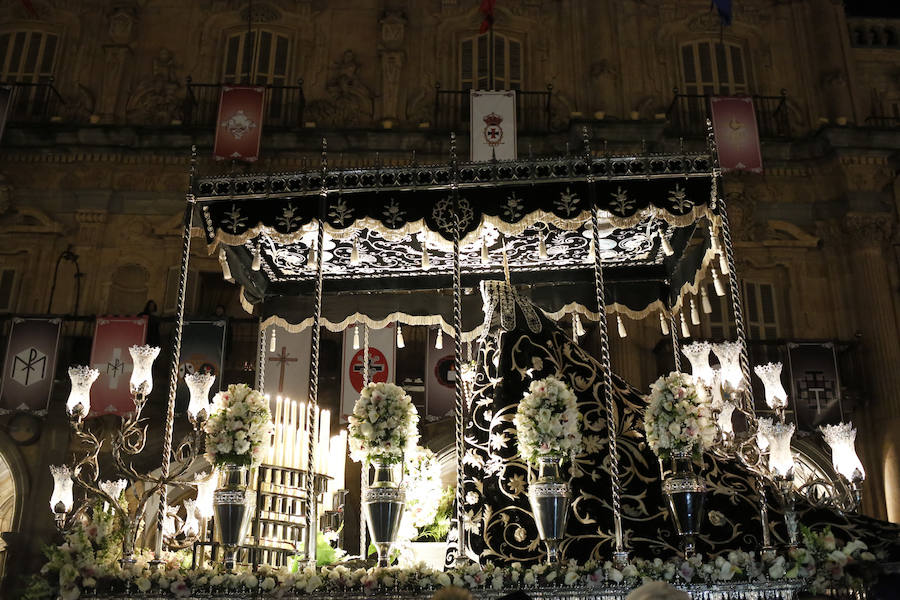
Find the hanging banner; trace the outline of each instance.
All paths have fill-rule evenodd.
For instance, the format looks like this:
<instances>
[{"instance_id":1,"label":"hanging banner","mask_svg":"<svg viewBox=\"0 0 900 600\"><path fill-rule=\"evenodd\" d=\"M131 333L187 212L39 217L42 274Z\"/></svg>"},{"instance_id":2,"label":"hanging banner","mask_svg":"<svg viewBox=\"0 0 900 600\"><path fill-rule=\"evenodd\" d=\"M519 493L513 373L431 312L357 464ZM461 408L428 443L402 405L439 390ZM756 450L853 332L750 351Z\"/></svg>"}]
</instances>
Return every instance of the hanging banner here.
<instances>
[{"instance_id":1,"label":"hanging banner","mask_svg":"<svg viewBox=\"0 0 900 600\"><path fill-rule=\"evenodd\" d=\"M782 374L783 384L789 376L789 386L785 386L789 393L797 427L798 431L818 433L818 427L825 424L836 424L842 422L845 410L841 397L835 350L833 343L788 343L788 366Z\"/></svg>"},{"instance_id":2,"label":"hanging banner","mask_svg":"<svg viewBox=\"0 0 900 600\"><path fill-rule=\"evenodd\" d=\"M45 415L48 406L55 370L61 323L60 319L31 319L13 318L0 385L0 412L17 411L29 411Z\"/></svg>"},{"instance_id":3,"label":"hanging banner","mask_svg":"<svg viewBox=\"0 0 900 600\"><path fill-rule=\"evenodd\" d=\"M711 113L718 154L719 164L723 171L740 170L758 173L763 172L758 129L752 97L711 97L710 101Z\"/></svg>"},{"instance_id":4,"label":"hanging banner","mask_svg":"<svg viewBox=\"0 0 900 600\"><path fill-rule=\"evenodd\" d=\"M274 398L279 395L303 402L308 401L309 389L311 338L311 328L307 328L297 333L291 333L276 325L266 328L264 392ZM271 351L270 340L274 330L276 339L275 350Z\"/></svg>"},{"instance_id":5,"label":"hanging banner","mask_svg":"<svg viewBox=\"0 0 900 600\"><path fill-rule=\"evenodd\" d=\"M470 135L471 161L512 160L517 159L516 116L516 98L515 91L482 91L470 90L470 110L471 120Z\"/></svg>"},{"instance_id":6,"label":"hanging banner","mask_svg":"<svg viewBox=\"0 0 900 600\"><path fill-rule=\"evenodd\" d=\"M265 87L237 86L226 86L222 88L217 124L213 157L217 160L238 160L253 162L258 160L261 136L265 91Z\"/></svg>"},{"instance_id":7,"label":"hanging banner","mask_svg":"<svg viewBox=\"0 0 900 600\"><path fill-rule=\"evenodd\" d=\"M365 335L361 324L359 332L360 347L357 351L353 349L354 326L350 325L344 332L343 341L341 406L341 418L343 422L351 413L363 387L364 375L364 351ZM369 361L368 368L370 381L379 382L395 382L396 348L396 339L395 324L382 329L369 329Z\"/></svg>"},{"instance_id":8,"label":"hanging banner","mask_svg":"<svg viewBox=\"0 0 900 600\"><path fill-rule=\"evenodd\" d=\"M457 375L455 362L454 339L446 334L442 335L442 349L435 348L437 337L437 329L429 329L428 344L425 373L426 411L427 416L442 417L453 413L455 409L455 390Z\"/></svg>"},{"instance_id":9,"label":"hanging banner","mask_svg":"<svg viewBox=\"0 0 900 600\"><path fill-rule=\"evenodd\" d=\"M147 317L97 317L90 361L91 366L99 370L100 374L91 391L91 411L88 417L106 414L124 415L133 412L134 406L130 393L129 382L133 365L128 347L145 344L147 330ZM154 387L164 386L166 382L154 382Z\"/></svg>"},{"instance_id":10,"label":"hanging banner","mask_svg":"<svg viewBox=\"0 0 900 600\"><path fill-rule=\"evenodd\" d=\"M210 392L211 396L222 389L221 377L224 360L224 353L226 330L227 324L225 320L213 321L185 321L183 326L182 343L179 367L179 381L176 391L176 411L186 411L190 398L189 391L184 380L185 375L201 372L210 373L216 377Z\"/></svg>"}]
</instances>

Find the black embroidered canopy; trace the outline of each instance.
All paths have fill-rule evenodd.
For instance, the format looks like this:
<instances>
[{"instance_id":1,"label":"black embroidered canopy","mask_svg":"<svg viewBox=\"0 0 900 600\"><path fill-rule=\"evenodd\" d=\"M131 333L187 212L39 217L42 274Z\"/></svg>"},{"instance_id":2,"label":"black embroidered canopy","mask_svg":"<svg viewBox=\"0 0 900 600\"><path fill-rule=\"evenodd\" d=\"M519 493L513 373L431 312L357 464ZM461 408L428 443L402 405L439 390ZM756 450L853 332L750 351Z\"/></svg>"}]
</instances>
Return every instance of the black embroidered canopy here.
<instances>
[{"instance_id":1,"label":"black embroidered canopy","mask_svg":"<svg viewBox=\"0 0 900 600\"><path fill-rule=\"evenodd\" d=\"M295 325L310 315L305 299L311 295L315 276L312 255L320 215L326 228L323 272L325 294L348 292L378 294L382 310L365 314L375 324L405 311L409 290L443 290L450 287L455 216L459 218L460 255L464 287L475 288L478 281L508 269L512 281L547 288L535 292L550 313L562 311L574 300L586 317L596 317L593 287L592 201L600 210L600 255L606 271L608 309L638 318L653 310L679 305L684 285L696 289L697 276L709 258L706 245L690 242L698 218L714 218L713 163L708 154L650 155L635 156L575 157L482 163L313 171L294 173L199 178L193 186L210 250L221 247L246 304L262 304L263 318L280 316L287 325ZM326 327L348 319L357 304L325 302ZM423 310L438 323L449 324L449 304L426 300ZM367 310L378 304L368 299Z\"/></svg>"}]
</instances>

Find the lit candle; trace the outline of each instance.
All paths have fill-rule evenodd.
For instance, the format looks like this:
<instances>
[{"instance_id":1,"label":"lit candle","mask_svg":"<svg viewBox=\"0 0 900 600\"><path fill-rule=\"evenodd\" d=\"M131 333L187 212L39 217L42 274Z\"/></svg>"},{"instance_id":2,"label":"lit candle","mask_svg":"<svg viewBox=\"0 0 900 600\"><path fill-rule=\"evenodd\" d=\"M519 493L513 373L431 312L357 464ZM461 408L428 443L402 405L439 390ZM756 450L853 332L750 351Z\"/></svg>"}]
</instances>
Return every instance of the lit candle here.
<instances>
[{"instance_id":1,"label":"lit candle","mask_svg":"<svg viewBox=\"0 0 900 600\"><path fill-rule=\"evenodd\" d=\"M301 449L301 469L306 470L310 468L309 461L309 423L317 417L317 407L309 406L307 408L307 419L304 423L302 438Z\"/></svg>"},{"instance_id":2,"label":"lit candle","mask_svg":"<svg viewBox=\"0 0 900 600\"><path fill-rule=\"evenodd\" d=\"M327 473L328 468L329 456L330 424L330 419L331 411L327 409L320 411L318 434L318 445L316 451L317 460L316 461L316 472L321 473Z\"/></svg>"},{"instance_id":3,"label":"lit candle","mask_svg":"<svg viewBox=\"0 0 900 600\"><path fill-rule=\"evenodd\" d=\"M304 468L301 463L302 450L305 443L306 416L307 402L300 402L298 409L298 421L295 433L296 439L295 444L293 468L298 469Z\"/></svg>"}]
</instances>

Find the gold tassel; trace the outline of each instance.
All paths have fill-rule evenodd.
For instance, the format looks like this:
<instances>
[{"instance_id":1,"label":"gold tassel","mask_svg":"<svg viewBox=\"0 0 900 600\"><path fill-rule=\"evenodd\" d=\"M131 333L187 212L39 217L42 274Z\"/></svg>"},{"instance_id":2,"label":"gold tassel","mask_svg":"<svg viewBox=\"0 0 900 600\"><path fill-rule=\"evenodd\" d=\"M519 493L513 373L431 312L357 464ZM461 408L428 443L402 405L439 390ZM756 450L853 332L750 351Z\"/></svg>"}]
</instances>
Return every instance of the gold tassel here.
<instances>
[{"instance_id":1,"label":"gold tassel","mask_svg":"<svg viewBox=\"0 0 900 600\"><path fill-rule=\"evenodd\" d=\"M350 265L359 265L360 260L357 237L354 237L350 257Z\"/></svg>"},{"instance_id":2,"label":"gold tassel","mask_svg":"<svg viewBox=\"0 0 900 600\"><path fill-rule=\"evenodd\" d=\"M729 272L729 266L724 253L719 253L719 260L720 270L723 275L727 275Z\"/></svg>"},{"instance_id":3,"label":"gold tassel","mask_svg":"<svg viewBox=\"0 0 900 600\"><path fill-rule=\"evenodd\" d=\"M703 313L708 314L712 314L712 308L706 285L701 288L701 306Z\"/></svg>"},{"instance_id":4,"label":"gold tassel","mask_svg":"<svg viewBox=\"0 0 900 600\"><path fill-rule=\"evenodd\" d=\"M430 259L427 247L426 245L423 245L422 249L421 268L426 271L430 269L431 267Z\"/></svg>"},{"instance_id":5,"label":"gold tassel","mask_svg":"<svg viewBox=\"0 0 900 600\"><path fill-rule=\"evenodd\" d=\"M360 347L359 328L358 324L354 325L353 342L353 349L358 351Z\"/></svg>"},{"instance_id":6,"label":"gold tassel","mask_svg":"<svg viewBox=\"0 0 900 600\"><path fill-rule=\"evenodd\" d=\"M660 326L662 335L666 336L670 335L670 330L669 326L668 321L665 317L662 311L660 310L659 315Z\"/></svg>"},{"instance_id":7,"label":"gold tassel","mask_svg":"<svg viewBox=\"0 0 900 600\"><path fill-rule=\"evenodd\" d=\"M310 269L316 269L316 254L317 256L316 247L316 242L315 238L311 240L307 258L307 267Z\"/></svg>"},{"instance_id":8,"label":"gold tassel","mask_svg":"<svg viewBox=\"0 0 900 600\"><path fill-rule=\"evenodd\" d=\"M397 326L396 348L405 348L405 342L403 337L402 330L400 323L398 321Z\"/></svg>"},{"instance_id":9,"label":"gold tassel","mask_svg":"<svg viewBox=\"0 0 900 600\"><path fill-rule=\"evenodd\" d=\"M226 281L233 282L232 272L231 271L224 248L225 247L220 247L219 253L218 257L222 267L223 276Z\"/></svg>"},{"instance_id":10,"label":"gold tassel","mask_svg":"<svg viewBox=\"0 0 900 600\"><path fill-rule=\"evenodd\" d=\"M663 252L666 256L671 256L674 254L674 250L670 242L661 230L659 233L660 238L661 248Z\"/></svg>"},{"instance_id":11,"label":"gold tassel","mask_svg":"<svg viewBox=\"0 0 900 600\"><path fill-rule=\"evenodd\" d=\"M711 224L709 228L710 242L710 248L715 252L720 252L721 248L718 237L714 228Z\"/></svg>"},{"instance_id":12,"label":"gold tassel","mask_svg":"<svg viewBox=\"0 0 900 600\"><path fill-rule=\"evenodd\" d=\"M617 324L618 334L621 339L627 337L627 332L625 328L624 324L621 318L621 316L617 315Z\"/></svg>"},{"instance_id":13,"label":"gold tassel","mask_svg":"<svg viewBox=\"0 0 900 600\"><path fill-rule=\"evenodd\" d=\"M690 338L691 336L690 330L685 319L683 311L680 314L680 318L682 337L686 338Z\"/></svg>"},{"instance_id":14,"label":"gold tassel","mask_svg":"<svg viewBox=\"0 0 900 600\"><path fill-rule=\"evenodd\" d=\"M542 260L548 260L548 254L544 235L539 232L539 258Z\"/></svg>"},{"instance_id":15,"label":"gold tassel","mask_svg":"<svg viewBox=\"0 0 900 600\"><path fill-rule=\"evenodd\" d=\"M715 268L712 268L711 271L714 287L715 292L717 296L721 297L725 296L725 291L723 286L720 280L717 272Z\"/></svg>"},{"instance_id":16,"label":"gold tassel","mask_svg":"<svg viewBox=\"0 0 900 600\"><path fill-rule=\"evenodd\" d=\"M482 265L490 265L490 259L488 247L486 241L482 237L481 258Z\"/></svg>"},{"instance_id":17,"label":"gold tassel","mask_svg":"<svg viewBox=\"0 0 900 600\"><path fill-rule=\"evenodd\" d=\"M254 245L252 257L251 270L254 271L259 271L261 267L260 242Z\"/></svg>"},{"instance_id":18,"label":"gold tassel","mask_svg":"<svg viewBox=\"0 0 900 600\"><path fill-rule=\"evenodd\" d=\"M443 330L439 325L438 329L434 347L439 350L443 348Z\"/></svg>"},{"instance_id":19,"label":"gold tassel","mask_svg":"<svg viewBox=\"0 0 900 600\"><path fill-rule=\"evenodd\" d=\"M585 335L586 332L583 326L582 322L578 313L574 313L573 320L574 322L576 335L580 337L581 336Z\"/></svg>"},{"instance_id":20,"label":"gold tassel","mask_svg":"<svg viewBox=\"0 0 900 600\"><path fill-rule=\"evenodd\" d=\"M269 347L269 352L275 352L277 343L277 329L273 326L271 333Z\"/></svg>"},{"instance_id":21,"label":"gold tassel","mask_svg":"<svg viewBox=\"0 0 900 600\"><path fill-rule=\"evenodd\" d=\"M694 325L700 325L700 319L699 312L696 305L695 299L691 297L690 302L690 311L691 323Z\"/></svg>"}]
</instances>

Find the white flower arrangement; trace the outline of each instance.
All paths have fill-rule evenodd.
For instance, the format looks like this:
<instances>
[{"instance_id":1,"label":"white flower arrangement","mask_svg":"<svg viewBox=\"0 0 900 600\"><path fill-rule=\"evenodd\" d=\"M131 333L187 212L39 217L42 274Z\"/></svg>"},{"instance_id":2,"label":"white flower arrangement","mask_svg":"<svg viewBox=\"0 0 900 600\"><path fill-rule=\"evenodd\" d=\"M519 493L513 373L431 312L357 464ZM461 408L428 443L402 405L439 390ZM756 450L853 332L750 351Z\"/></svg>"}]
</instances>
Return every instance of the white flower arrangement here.
<instances>
[{"instance_id":1,"label":"white flower arrangement","mask_svg":"<svg viewBox=\"0 0 900 600\"><path fill-rule=\"evenodd\" d=\"M268 402L262 394L244 384L231 384L226 391L217 393L213 399L212 412L205 426L206 438L206 456L213 465L234 464L252 466L259 465L270 442L272 425Z\"/></svg>"},{"instance_id":2,"label":"white flower arrangement","mask_svg":"<svg viewBox=\"0 0 900 600\"><path fill-rule=\"evenodd\" d=\"M579 454L583 451L581 427L581 416L578 410L576 397L566 384L555 377L551 376L531 383L528 392L519 403L513 422L516 428L519 454L528 462L535 465L541 456L562 458Z\"/></svg>"},{"instance_id":3,"label":"white flower arrangement","mask_svg":"<svg viewBox=\"0 0 900 600\"><path fill-rule=\"evenodd\" d=\"M412 453L419 439L417 428L419 417L409 395L400 387L392 383L374 382L364 387L353 409L353 414L348 417L350 456L355 461L369 462L376 458L390 462L401 462L405 453Z\"/></svg>"},{"instance_id":4,"label":"white flower arrangement","mask_svg":"<svg viewBox=\"0 0 900 600\"><path fill-rule=\"evenodd\" d=\"M712 446L716 438L716 426L707 396L702 386L695 385L694 379L689 375L678 372L674 372L662 377L652 384L644 417L644 426L647 442L652 451L665 460L672 452L689 452L696 455Z\"/></svg>"},{"instance_id":5,"label":"white flower arrangement","mask_svg":"<svg viewBox=\"0 0 900 600\"><path fill-rule=\"evenodd\" d=\"M436 516L442 495L441 474L440 466L433 451L423 447L417 447L408 459L404 467L405 471L406 503L404 510L404 523L408 522L413 527L417 529L431 524Z\"/></svg>"}]
</instances>

